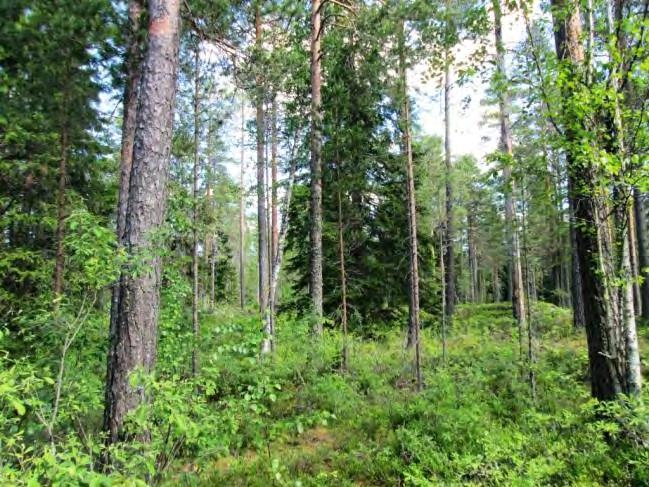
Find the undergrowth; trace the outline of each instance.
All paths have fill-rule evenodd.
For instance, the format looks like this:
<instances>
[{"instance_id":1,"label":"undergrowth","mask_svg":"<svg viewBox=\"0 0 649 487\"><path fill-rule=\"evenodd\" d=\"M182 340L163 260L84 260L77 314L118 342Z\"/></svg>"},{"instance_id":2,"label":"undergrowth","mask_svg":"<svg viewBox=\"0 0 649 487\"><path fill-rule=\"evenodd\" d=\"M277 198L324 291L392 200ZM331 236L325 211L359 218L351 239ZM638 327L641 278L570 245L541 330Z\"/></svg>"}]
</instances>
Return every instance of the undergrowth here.
<instances>
[{"instance_id":1,"label":"undergrowth","mask_svg":"<svg viewBox=\"0 0 649 487\"><path fill-rule=\"evenodd\" d=\"M100 445L102 355L84 338L71 355L76 361L62 387L63 400L50 438L41 419L51 413L54 368L28 362L28 358L10 361L5 354L0 361L0 477L6 485L132 485L150 483L169 485L333 486L358 485L641 485L649 483L649 457L645 444L648 412L642 401L625 401L603 407L590 399L585 341L581 332L572 331L569 311L538 302L533 311L538 349L536 401L531 400L525 360L521 360L515 327L507 305L460 306L449 334L446 361L442 360L441 343L434 323L423 331L424 392L415 392L410 352L403 349L403 333L395 329L372 341L352 336L348 370L341 370L341 335L331 329L317 342L309 333L309 322L290 316L280 317L274 355L259 359L260 325L255 317L230 308L202 316L201 373L194 379L190 373L191 334L178 315L162 324L158 375L134 377L154 393L154 406L138 410L131 418L131 428L150 431L151 445L126 444L115 447L111 456L117 470L107 475L97 470Z\"/></svg>"}]
</instances>

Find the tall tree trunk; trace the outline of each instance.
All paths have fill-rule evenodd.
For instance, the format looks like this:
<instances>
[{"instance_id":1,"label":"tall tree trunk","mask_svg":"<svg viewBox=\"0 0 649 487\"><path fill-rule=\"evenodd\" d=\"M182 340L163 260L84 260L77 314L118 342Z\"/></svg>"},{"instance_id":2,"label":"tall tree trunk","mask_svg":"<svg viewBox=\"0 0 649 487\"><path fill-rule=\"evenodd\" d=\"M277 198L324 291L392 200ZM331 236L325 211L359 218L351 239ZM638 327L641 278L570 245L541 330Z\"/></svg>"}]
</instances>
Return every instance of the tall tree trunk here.
<instances>
[{"instance_id":1,"label":"tall tree trunk","mask_svg":"<svg viewBox=\"0 0 649 487\"><path fill-rule=\"evenodd\" d=\"M211 309L214 309L216 302L216 264L218 256L218 234L215 232L212 236L212 245L210 263L210 305Z\"/></svg>"},{"instance_id":2,"label":"tall tree trunk","mask_svg":"<svg viewBox=\"0 0 649 487\"><path fill-rule=\"evenodd\" d=\"M446 340L447 322L447 316L446 309L447 305L446 282L446 272L444 254L444 236L440 231L440 239L439 243L440 249L440 257L439 261L440 265L440 282L442 287L441 292L441 328L442 350L442 362L446 364L447 346Z\"/></svg>"},{"instance_id":3,"label":"tall tree trunk","mask_svg":"<svg viewBox=\"0 0 649 487\"><path fill-rule=\"evenodd\" d=\"M633 317L633 297L630 285L616 286L614 278L619 275L623 279L630 277L628 240L625 225L618 225L616 236L621 252L621 269L616 269L615 244L610 218L611 212L609 195L600 195L600 169L591 159L574 149L590 142L582 139L580 133L587 132L592 128L579 111L574 111L571 105L572 88L561 87L565 90L563 101L564 135L568 143L567 157L569 182L569 197L572 201L575 219L576 246L581 276L592 391L594 397L601 400L612 400L621 393L634 394L640 389L640 371L635 323ZM578 0L552 0L557 55L566 65L565 80L572 86L580 86L587 70L581 39L581 20Z\"/></svg>"},{"instance_id":4,"label":"tall tree trunk","mask_svg":"<svg viewBox=\"0 0 649 487\"><path fill-rule=\"evenodd\" d=\"M502 295L501 291L500 274L500 266L498 263L494 263L492 274L492 279L493 303L497 303L501 302Z\"/></svg>"},{"instance_id":5,"label":"tall tree trunk","mask_svg":"<svg viewBox=\"0 0 649 487\"><path fill-rule=\"evenodd\" d=\"M273 256L272 211L272 200L271 195L272 191L271 184L270 163L269 165L270 157L269 150L271 144L267 143L270 139L270 123L265 123L266 127L265 136L265 185L266 207L266 216L267 220L266 224L267 232L267 236L268 270L268 289L270 289L270 283L272 271ZM265 113L270 112L266 106Z\"/></svg>"},{"instance_id":6,"label":"tall tree trunk","mask_svg":"<svg viewBox=\"0 0 649 487\"><path fill-rule=\"evenodd\" d=\"M496 51L496 73L498 88L499 115L501 132L500 150L504 157L503 177L507 187L505 191L505 217L509 236L510 268L510 285L514 315L517 321L519 336L519 344L522 353L522 337L525 326L525 298L524 294L517 220L515 208L515 179L512 174L511 164L513 160L513 149L509 113L509 99L507 91L507 77L505 61L505 50L502 35L502 12L500 0L492 0L495 20L494 28Z\"/></svg>"},{"instance_id":7,"label":"tall tree trunk","mask_svg":"<svg viewBox=\"0 0 649 487\"><path fill-rule=\"evenodd\" d=\"M266 310L264 326L264 339L262 343L261 350L262 354L266 354L274 351L275 339L275 309L277 301L277 290L283 255L283 251L286 235L288 231L288 221L297 164L297 158L295 155L300 135L299 129L295 135L295 140L291 150L290 159L291 163L290 167L288 185L286 192L284 207L281 225L281 231L278 237L278 247L273 259L269 292L269 305Z\"/></svg>"},{"instance_id":8,"label":"tall tree trunk","mask_svg":"<svg viewBox=\"0 0 649 487\"><path fill-rule=\"evenodd\" d=\"M122 272L116 335L111 347L105 411L105 426L108 444L113 443L128 436L123 427L126 416L141 404L150 401L150 396L143 385L131 386L131 374L138 369L146 373L152 373L156 362L160 280L161 276L161 258L155 244L155 233L163 223L166 201L166 185L169 166L172 135L173 109L175 102L180 22L179 0L149 0L148 48L144 63L134 144L124 242L132 261ZM140 440L149 441L149 432L139 432Z\"/></svg>"},{"instance_id":9,"label":"tall tree trunk","mask_svg":"<svg viewBox=\"0 0 649 487\"><path fill-rule=\"evenodd\" d=\"M479 272L477 246L476 239L475 206L471 204L467 216L467 239L470 280L470 294L471 302L475 303L481 301L480 295Z\"/></svg>"},{"instance_id":10,"label":"tall tree trunk","mask_svg":"<svg viewBox=\"0 0 649 487\"><path fill-rule=\"evenodd\" d=\"M343 371L347 370L349 361L348 338L348 321L347 298L347 282L345 264L345 254L344 231L342 207L342 198L340 189L337 194L338 200L338 235L340 270L341 288L341 303L342 309L341 324L343 335L342 362L341 367Z\"/></svg>"},{"instance_id":11,"label":"tall tree trunk","mask_svg":"<svg viewBox=\"0 0 649 487\"><path fill-rule=\"evenodd\" d=\"M407 71L405 53L406 46L404 21L401 19L399 27L399 77L401 88L402 104L400 118L402 137L402 145L406 168L407 215L408 213L410 274L409 319L408 342L410 346L414 346L415 360L415 377L417 389L422 390L423 384L421 366L421 350L419 304L418 242L417 237L416 200L414 177L414 164L412 152L410 106L408 94Z\"/></svg>"},{"instance_id":12,"label":"tall tree trunk","mask_svg":"<svg viewBox=\"0 0 649 487\"><path fill-rule=\"evenodd\" d=\"M641 299L642 303L641 310L641 315L645 320L649 320L649 272L646 270L649 269L649 237L647 231L647 215L646 200L636 187L634 190L634 206L636 225L638 256L638 263L641 277L643 278L641 286Z\"/></svg>"},{"instance_id":13,"label":"tall tree trunk","mask_svg":"<svg viewBox=\"0 0 649 487\"><path fill-rule=\"evenodd\" d=\"M451 124L450 117L451 111L450 102L451 80L450 52L446 49L445 54L444 99L445 129L445 187L446 197L445 206L446 210L445 227L445 241L443 258L445 259L445 270L446 315L451 322L454 311L456 294L455 275L454 246L453 199L452 184L451 133ZM447 8L451 3L447 0Z\"/></svg>"},{"instance_id":14,"label":"tall tree trunk","mask_svg":"<svg viewBox=\"0 0 649 487\"><path fill-rule=\"evenodd\" d=\"M615 182L613 197L618 196L615 215L615 240L613 249L622 249L620 272L623 285L618 291L621 295L622 325L625 353L625 392L635 396L639 394L641 387L641 372L638 340L636 328L635 294L636 288L637 268L634 270L634 235L635 229L632 202L632 187L621 178ZM616 44L609 44L609 49L615 46L613 52L609 51L609 60L612 66L610 75L614 92L613 115L607 119L614 121L609 131L613 135L611 151L617 155L620 161L622 175L630 170L624 137L624 126L621 107L621 79L622 65L615 59L619 55L623 55L625 48L625 32L622 26L624 20L623 16L626 0L614 0L614 4L607 2L608 24L608 34L616 37Z\"/></svg>"},{"instance_id":15,"label":"tall tree trunk","mask_svg":"<svg viewBox=\"0 0 649 487\"><path fill-rule=\"evenodd\" d=\"M586 320L584 312L584 302L580 266L579 251L577 247L577 239L574 202L574 198L569 198L569 227L571 246L571 295L573 314L573 326L577 329L583 329L586 325ZM572 190L569 187L569 192Z\"/></svg>"},{"instance_id":16,"label":"tall tree trunk","mask_svg":"<svg viewBox=\"0 0 649 487\"><path fill-rule=\"evenodd\" d=\"M536 299L535 281L533 269L530 266L528 256L527 221L527 201L525 187L525 180L523 177L521 192L522 214L522 237L523 241L522 250L522 259L525 271L525 282L527 286L527 296L528 298L526 310L527 337L528 341L527 345L528 379L532 401L536 403L537 395L536 366L536 353L535 332L532 319L532 304Z\"/></svg>"},{"instance_id":17,"label":"tall tree trunk","mask_svg":"<svg viewBox=\"0 0 649 487\"><path fill-rule=\"evenodd\" d=\"M272 263L277 255L279 236L279 210L278 206L277 169L278 132L277 121L277 101L275 95L272 100L271 115L271 212L271 250L270 259Z\"/></svg>"},{"instance_id":18,"label":"tall tree trunk","mask_svg":"<svg viewBox=\"0 0 649 487\"><path fill-rule=\"evenodd\" d=\"M209 309L213 311L215 307L215 283L216 271L215 273L217 250L217 240L218 236L216 230L209 227L205 229L205 248L204 252L205 262L205 268L209 270L209 277L206 279L209 283L209 297L208 294L208 287L206 284L204 292L205 298L208 302ZM212 142L213 136L213 125L211 121L208 125L206 160L206 205L213 216L216 208L214 189L216 169L216 160L213 154L213 146Z\"/></svg>"},{"instance_id":19,"label":"tall tree trunk","mask_svg":"<svg viewBox=\"0 0 649 487\"><path fill-rule=\"evenodd\" d=\"M310 292L314 317L315 321L313 330L316 335L321 335L323 330L323 266L322 233L323 229L322 216L322 118L321 85L321 11L323 4L321 0L312 0L311 5L311 148L310 166L311 171L310 244Z\"/></svg>"},{"instance_id":20,"label":"tall tree trunk","mask_svg":"<svg viewBox=\"0 0 649 487\"><path fill-rule=\"evenodd\" d=\"M119 185L116 231L117 242L120 247L125 246L125 235L134 143L136 128L137 111L139 90L142 70L142 56L143 48L139 34L145 10L141 0L129 0L128 7L129 22L127 39L128 43L126 55L126 70L127 80L124 88L123 105L122 138L121 143ZM110 315L109 334L109 349L107 363L107 374L105 396L105 402L104 431L110 431L109 421L111 413L109 408L112 404L109 385L113 383L114 370L113 366L116 347L119 312L119 304L121 293L121 278L113 284Z\"/></svg>"},{"instance_id":21,"label":"tall tree trunk","mask_svg":"<svg viewBox=\"0 0 649 487\"><path fill-rule=\"evenodd\" d=\"M199 353L198 349L200 330L199 315L198 311L199 303L199 255L198 251L199 243L198 221L199 217L198 213L200 152L199 147L200 137L200 42L197 38L194 56L194 98L193 102L194 114L194 141L193 187L192 216L193 234L192 257L192 325L194 340L192 355L192 372L194 376L198 373L199 361Z\"/></svg>"},{"instance_id":22,"label":"tall tree trunk","mask_svg":"<svg viewBox=\"0 0 649 487\"><path fill-rule=\"evenodd\" d=\"M55 270L53 284L53 292L56 304L61 296L63 284L64 262L64 241L66 210L66 192L67 170L69 154L69 130L67 124L67 113L62 115L64 119L60 137L60 144L61 146L58 173L57 217L56 240L55 263Z\"/></svg>"},{"instance_id":23,"label":"tall tree trunk","mask_svg":"<svg viewBox=\"0 0 649 487\"><path fill-rule=\"evenodd\" d=\"M244 310L245 304L245 226L245 205L246 195L244 179L245 171L245 102L242 95L241 110L241 124L240 157L240 175L239 188L240 192L239 203L239 291L240 308Z\"/></svg>"},{"instance_id":24,"label":"tall tree trunk","mask_svg":"<svg viewBox=\"0 0 649 487\"><path fill-rule=\"evenodd\" d=\"M258 225L258 273L259 279L258 286L260 314L264 316L268 302L269 267L268 250L268 236L266 208L265 175L265 142L264 95L264 88L261 76L259 73L256 77L256 138L257 160L257 193ZM255 11L255 34L256 46L257 50L262 50L262 36L261 13L258 5Z\"/></svg>"},{"instance_id":25,"label":"tall tree trunk","mask_svg":"<svg viewBox=\"0 0 649 487\"><path fill-rule=\"evenodd\" d=\"M636 214L634 207L628 214L628 226L629 252L632 281L632 287L635 316L642 316L642 298L640 282L640 271L638 247L637 236L637 224L635 216Z\"/></svg>"}]
</instances>

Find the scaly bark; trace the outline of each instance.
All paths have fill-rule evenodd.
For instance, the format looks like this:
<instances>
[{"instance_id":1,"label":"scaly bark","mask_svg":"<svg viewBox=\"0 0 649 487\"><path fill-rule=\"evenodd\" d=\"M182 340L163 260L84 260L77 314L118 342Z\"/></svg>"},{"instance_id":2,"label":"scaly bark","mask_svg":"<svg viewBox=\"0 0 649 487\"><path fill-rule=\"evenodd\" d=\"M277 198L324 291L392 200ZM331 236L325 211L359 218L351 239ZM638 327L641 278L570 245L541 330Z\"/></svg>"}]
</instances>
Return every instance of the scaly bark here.
<instances>
[{"instance_id":1,"label":"scaly bark","mask_svg":"<svg viewBox=\"0 0 649 487\"><path fill-rule=\"evenodd\" d=\"M129 192L133 155L133 150L136 128L138 98L141 79L143 43L141 39L140 31L145 9L141 0L130 0L128 4L128 27L126 61L125 65L127 78L124 89L122 131L120 161L118 202L116 232L117 242L120 247L124 247ZM109 334L109 353L107 363L107 384L111 384L113 380L113 356L116 346L121 280L119 280L113 285L110 315ZM110 427L109 422L110 410L107 406L105 411L103 430L109 431ZM111 405L110 388L106 387L105 396L105 405Z\"/></svg>"},{"instance_id":2,"label":"scaly bark","mask_svg":"<svg viewBox=\"0 0 649 487\"><path fill-rule=\"evenodd\" d=\"M148 374L154 370L157 350L157 334L161 273L161 258L156 248L156 234L163 222L166 203L166 187L170 158L173 116L176 88L180 23L179 0L149 0L148 48L144 63L134 142L133 161L130 182L124 242L131 261L122 272L116 336L112 344L109 367L112 372L108 376L105 425L109 445L131 435L123 429L126 416L140 405L152 399L143 385L131 385L131 375L138 370ZM146 432L137 432L142 441L149 441L150 435Z\"/></svg>"}]
</instances>

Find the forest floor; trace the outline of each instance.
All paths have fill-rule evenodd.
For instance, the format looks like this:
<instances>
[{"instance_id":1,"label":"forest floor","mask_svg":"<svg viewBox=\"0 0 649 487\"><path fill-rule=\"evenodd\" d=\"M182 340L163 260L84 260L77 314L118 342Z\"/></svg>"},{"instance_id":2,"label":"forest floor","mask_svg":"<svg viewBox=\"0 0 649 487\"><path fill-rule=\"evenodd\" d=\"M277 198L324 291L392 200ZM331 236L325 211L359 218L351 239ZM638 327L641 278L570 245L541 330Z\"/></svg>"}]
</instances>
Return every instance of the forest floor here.
<instances>
[{"instance_id":1,"label":"forest floor","mask_svg":"<svg viewBox=\"0 0 649 487\"><path fill-rule=\"evenodd\" d=\"M537 388L536 398L531 398L528 365L519 359L519 342L507 305L461 306L448 337L446 363L442 362L440 338L432 325L424 332L424 392L414 391L411 355L403 349L403 335L397 331L378 332L372 340L353 339L348 370L340 372L341 336L331 331L316 345L308 335L308 323L286 318L279 325L276 353L260 365L253 355L258 326L253 318L229 310L207 318L214 343L220 343L219 358L212 365L219 375L211 404L221 412L213 435L220 435L222 447L207 452L183 453L166 479L169 485L300 486L313 485L616 485L649 483L649 456L626 432L630 424L644 423L646 409L621 407L604 413L589 397L586 347L583 333L572 329L569 311L539 302L534 309L537 361L533 367Z\"/></svg>"}]
</instances>

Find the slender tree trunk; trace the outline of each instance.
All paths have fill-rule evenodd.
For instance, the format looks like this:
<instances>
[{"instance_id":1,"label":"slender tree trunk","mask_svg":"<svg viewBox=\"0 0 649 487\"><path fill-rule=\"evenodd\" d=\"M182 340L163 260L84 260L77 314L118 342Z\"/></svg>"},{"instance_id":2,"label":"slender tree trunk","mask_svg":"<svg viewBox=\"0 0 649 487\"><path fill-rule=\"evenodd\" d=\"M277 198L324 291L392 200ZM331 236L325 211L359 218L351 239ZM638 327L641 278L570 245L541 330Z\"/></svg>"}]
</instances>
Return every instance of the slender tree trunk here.
<instances>
[{"instance_id":1,"label":"slender tree trunk","mask_svg":"<svg viewBox=\"0 0 649 487\"><path fill-rule=\"evenodd\" d=\"M479 271L477 250L476 237L475 233L476 229L475 218L475 206L471 204L467 217L467 228L468 254L470 278L470 294L471 302L475 303L481 301L479 286Z\"/></svg>"},{"instance_id":2,"label":"slender tree trunk","mask_svg":"<svg viewBox=\"0 0 649 487\"><path fill-rule=\"evenodd\" d=\"M313 330L316 335L321 335L323 330L323 281L322 218L322 129L321 84L321 11L323 4L321 0L312 0L311 5L311 141L311 185L310 260L310 292L315 322Z\"/></svg>"},{"instance_id":3,"label":"slender tree trunk","mask_svg":"<svg viewBox=\"0 0 649 487\"><path fill-rule=\"evenodd\" d=\"M274 351L275 341L275 308L277 301L277 290L283 255L283 251L286 235L288 231L288 221L297 164L297 158L295 154L301 131L297 131L295 135L295 139L290 156L291 166L290 166L288 186L286 191L284 208L281 225L281 231L278 237L278 246L273 261L269 293L269 305L266 310L264 326L264 338L261 349L261 354L266 354Z\"/></svg>"},{"instance_id":4,"label":"slender tree trunk","mask_svg":"<svg viewBox=\"0 0 649 487\"><path fill-rule=\"evenodd\" d=\"M192 372L194 376L198 373L199 363L199 352L198 348L200 332L199 314L198 310L199 304L199 256L198 252L199 242L199 215L198 213L200 153L199 147L200 139L200 41L197 40L194 56L194 98L193 102L194 114L194 147L192 216L193 222L192 269L192 325L194 340L192 355Z\"/></svg>"},{"instance_id":5,"label":"slender tree trunk","mask_svg":"<svg viewBox=\"0 0 649 487\"><path fill-rule=\"evenodd\" d=\"M640 271L637 236L637 225L635 217L636 213L634 208L628 213L628 226L629 252L632 281L632 287L635 316L642 316L642 298L640 282Z\"/></svg>"},{"instance_id":6,"label":"slender tree trunk","mask_svg":"<svg viewBox=\"0 0 649 487\"><path fill-rule=\"evenodd\" d=\"M265 183L266 222L267 235L266 236L268 261L267 277L268 275L268 289L270 289L270 282L272 270L273 254L272 216L271 183L271 177L269 164L270 158L269 150L271 145L267 142L270 140L270 134L269 132L270 124L265 122L265 138L264 151L265 155L264 159ZM265 109L265 114L269 113L267 105Z\"/></svg>"},{"instance_id":7,"label":"slender tree trunk","mask_svg":"<svg viewBox=\"0 0 649 487\"><path fill-rule=\"evenodd\" d=\"M215 228L206 228L205 233L205 268L209 270L209 278L205 279L209 282L209 297L208 294L208 287L206 284L204 293L210 310L213 311L215 307L215 285L216 271L215 273L217 250L217 240L218 236ZM213 125L210 121L208 125L206 161L206 206L213 215L216 209L214 192L216 168L216 161L214 157L212 148L213 130Z\"/></svg>"},{"instance_id":8,"label":"slender tree trunk","mask_svg":"<svg viewBox=\"0 0 649 487\"><path fill-rule=\"evenodd\" d=\"M245 226L245 203L246 195L244 179L245 171L245 102L242 96L241 111L241 129L240 152L240 175L239 188L240 192L239 205L239 288L240 308L244 310L245 304Z\"/></svg>"},{"instance_id":9,"label":"slender tree trunk","mask_svg":"<svg viewBox=\"0 0 649 487\"><path fill-rule=\"evenodd\" d=\"M268 273L269 265L267 236L268 236L266 208L265 181L265 124L263 103L264 89L261 75L256 76L256 135L257 157L257 198L258 220L258 245L259 307L261 315L265 315L268 302L268 288L269 278ZM262 49L262 36L261 13L258 5L255 12L255 36L257 49Z\"/></svg>"},{"instance_id":10,"label":"slender tree trunk","mask_svg":"<svg viewBox=\"0 0 649 487\"><path fill-rule=\"evenodd\" d=\"M210 264L210 305L213 310L216 303L216 266L218 255L218 234L214 233L212 236L212 244Z\"/></svg>"},{"instance_id":11,"label":"slender tree trunk","mask_svg":"<svg viewBox=\"0 0 649 487\"><path fill-rule=\"evenodd\" d=\"M446 340L447 320L447 314L446 309L447 305L446 282L446 272L444 255L444 236L441 232L439 244L440 248L440 282L442 287L441 292L441 328L442 350L442 362L446 364L447 346Z\"/></svg>"},{"instance_id":12,"label":"slender tree trunk","mask_svg":"<svg viewBox=\"0 0 649 487\"><path fill-rule=\"evenodd\" d=\"M492 274L493 298L494 303L498 303L501 302L501 289L500 276L499 274L500 270L500 266L496 262L493 267Z\"/></svg>"},{"instance_id":13,"label":"slender tree trunk","mask_svg":"<svg viewBox=\"0 0 649 487\"><path fill-rule=\"evenodd\" d=\"M143 385L132 386L131 376L137 369L151 374L156 362L161 259L155 243L156 233L163 223L166 201L166 185L169 166L172 135L173 110L175 101L180 23L179 0L149 0L148 48L144 63L137 118L124 241L132 262L122 271L116 336L111 347L105 411L105 427L109 445L129 435L123 429L126 416L141 404L150 401L150 395ZM138 432L141 441L149 441L149 432Z\"/></svg>"},{"instance_id":14,"label":"slender tree trunk","mask_svg":"<svg viewBox=\"0 0 649 487\"><path fill-rule=\"evenodd\" d=\"M532 319L532 303L535 299L536 294L534 274L530 266L528 258L527 221L527 207L525 195L525 180L523 180L523 187L521 188L522 220L523 243L522 250L522 259L524 263L527 288L527 292L528 300L526 309L527 339L528 382L530 387L531 400L535 403L537 398L536 363L536 355L535 332Z\"/></svg>"},{"instance_id":15,"label":"slender tree trunk","mask_svg":"<svg viewBox=\"0 0 649 487\"><path fill-rule=\"evenodd\" d=\"M279 210L278 206L277 169L278 132L277 121L277 101L275 96L272 101L271 116L271 210L272 208L271 229L272 242L271 249L271 262L274 261L277 254L279 237Z\"/></svg>"},{"instance_id":16,"label":"slender tree trunk","mask_svg":"<svg viewBox=\"0 0 649 487\"><path fill-rule=\"evenodd\" d=\"M60 140L61 147L59 163L59 171L57 205L56 251L55 254L55 271L53 285L53 293L57 303L62 294L64 266L64 241L66 210L66 192L67 170L69 154L69 130L67 124L67 113L62 116L65 120L61 131Z\"/></svg>"},{"instance_id":17,"label":"slender tree trunk","mask_svg":"<svg viewBox=\"0 0 649 487\"><path fill-rule=\"evenodd\" d=\"M348 321L347 298L347 282L345 264L345 253L344 232L341 191L339 190L337 194L338 200L338 236L339 254L340 268L341 290L341 303L342 309L341 324L343 335L342 361L341 366L343 372L347 370L349 361L348 340Z\"/></svg>"},{"instance_id":18,"label":"slender tree trunk","mask_svg":"<svg viewBox=\"0 0 649 487\"><path fill-rule=\"evenodd\" d=\"M641 310L641 315L645 320L649 320L649 272L646 270L649 269L649 239L647 229L647 221L646 200L636 187L634 190L634 209L635 213L638 253L638 261L640 274L643 278L641 286L641 299L642 303Z\"/></svg>"},{"instance_id":19,"label":"slender tree trunk","mask_svg":"<svg viewBox=\"0 0 649 487\"><path fill-rule=\"evenodd\" d=\"M451 123L450 119L451 111L450 102L451 78L450 54L448 48L445 52L444 101L445 127L445 177L446 207L445 230L445 242L443 258L445 259L445 269L446 314L450 323L454 312L456 294L455 283L454 239L452 175L451 142ZM447 8L451 4L447 1Z\"/></svg>"},{"instance_id":20,"label":"slender tree trunk","mask_svg":"<svg viewBox=\"0 0 649 487\"><path fill-rule=\"evenodd\" d=\"M500 270L501 266L497 263L495 263L492 273L493 283L493 290L494 294L493 298L495 303L500 303L502 300L502 292L500 280Z\"/></svg>"},{"instance_id":21,"label":"slender tree trunk","mask_svg":"<svg viewBox=\"0 0 649 487\"><path fill-rule=\"evenodd\" d=\"M422 391L423 385L421 366L421 352L419 302L418 244L417 239L416 198L414 179L414 165L412 149L411 132L410 106L408 94L407 75L405 52L405 27L402 19L399 28L399 75L401 87L401 122L403 154L406 166L407 204L409 235L410 289L409 310L409 345L414 346L415 360L415 377L417 389Z\"/></svg>"},{"instance_id":22,"label":"slender tree trunk","mask_svg":"<svg viewBox=\"0 0 649 487\"><path fill-rule=\"evenodd\" d=\"M503 173L503 177L507 186L505 197L505 217L509 236L511 280L510 285L512 297L514 314L518 326L520 347L522 352L522 342L526 316L520 253L517 220L515 209L515 180L512 174L511 167L513 160L513 149L509 113L509 101L507 91L507 76L505 62L505 50L502 35L502 12L500 0L493 0L493 6L495 22L496 66L496 74L499 85L498 90L499 113L501 133L500 150L505 159Z\"/></svg>"}]
</instances>

